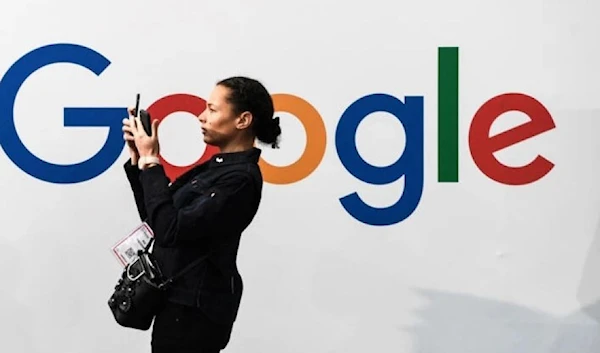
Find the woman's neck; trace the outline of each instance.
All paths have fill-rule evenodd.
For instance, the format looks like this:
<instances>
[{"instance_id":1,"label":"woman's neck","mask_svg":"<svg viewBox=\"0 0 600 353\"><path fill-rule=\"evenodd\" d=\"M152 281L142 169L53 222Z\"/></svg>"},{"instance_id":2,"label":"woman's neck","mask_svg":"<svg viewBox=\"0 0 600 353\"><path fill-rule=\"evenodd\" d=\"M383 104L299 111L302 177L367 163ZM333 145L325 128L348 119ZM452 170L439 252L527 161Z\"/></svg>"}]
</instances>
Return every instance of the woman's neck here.
<instances>
[{"instance_id":1,"label":"woman's neck","mask_svg":"<svg viewBox=\"0 0 600 353\"><path fill-rule=\"evenodd\" d=\"M246 151L252 149L254 146L254 141L239 141L237 142L233 142L227 145L220 147L220 152L223 153L232 153Z\"/></svg>"}]
</instances>

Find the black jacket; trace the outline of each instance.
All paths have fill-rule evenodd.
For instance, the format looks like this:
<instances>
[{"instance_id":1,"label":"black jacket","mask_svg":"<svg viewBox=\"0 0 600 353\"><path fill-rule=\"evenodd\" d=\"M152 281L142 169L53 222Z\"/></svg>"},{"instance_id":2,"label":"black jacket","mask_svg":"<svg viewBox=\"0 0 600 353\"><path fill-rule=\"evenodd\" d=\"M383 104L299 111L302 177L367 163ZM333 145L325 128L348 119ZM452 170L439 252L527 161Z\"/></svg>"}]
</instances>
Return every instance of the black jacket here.
<instances>
[{"instance_id":1,"label":"black jacket","mask_svg":"<svg viewBox=\"0 0 600 353\"><path fill-rule=\"evenodd\" d=\"M155 242L153 252L165 276L171 276L204 254L210 253L208 258L173 284L173 288L168 293L168 301L201 308L209 318L221 324L232 325L237 315L243 288L242 280L237 268L236 260L241 234L255 216L261 199L263 179L258 164L261 151L257 147L245 152L216 154L208 161L190 170L170 184L162 166L154 166L142 172L128 160L124 167L134 195L140 218L146 221L154 232Z\"/></svg>"}]
</instances>

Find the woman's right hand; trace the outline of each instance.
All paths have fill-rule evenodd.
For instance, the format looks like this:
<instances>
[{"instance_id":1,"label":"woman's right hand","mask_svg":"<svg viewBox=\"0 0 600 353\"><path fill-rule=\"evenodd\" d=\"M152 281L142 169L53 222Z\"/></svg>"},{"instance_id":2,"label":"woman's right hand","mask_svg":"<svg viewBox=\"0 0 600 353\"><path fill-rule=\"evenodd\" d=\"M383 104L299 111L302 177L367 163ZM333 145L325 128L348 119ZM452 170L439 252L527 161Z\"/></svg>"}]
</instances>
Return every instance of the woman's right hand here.
<instances>
[{"instance_id":1,"label":"woman's right hand","mask_svg":"<svg viewBox=\"0 0 600 353\"><path fill-rule=\"evenodd\" d=\"M132 107L128 108L129 118L123 119L123 128L122 126L123 133L123 137L127 144L129 149L131 160L131 165L137 165L139 158L139 154L136 147L133 136L131 132L131 126L134 122L134 117L133 113L135 108Z\"/></svg>"}]
</instances>

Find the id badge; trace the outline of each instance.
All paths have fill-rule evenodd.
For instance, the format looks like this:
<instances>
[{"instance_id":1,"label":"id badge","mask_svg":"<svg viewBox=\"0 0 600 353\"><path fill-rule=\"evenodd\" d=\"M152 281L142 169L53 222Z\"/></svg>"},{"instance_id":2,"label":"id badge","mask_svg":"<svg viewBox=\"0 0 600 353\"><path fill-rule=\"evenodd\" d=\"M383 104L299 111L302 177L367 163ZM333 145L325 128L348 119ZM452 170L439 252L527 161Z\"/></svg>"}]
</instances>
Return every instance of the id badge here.
<instances>
[{"instance_id":1,"label":"id badge","mask_svg":"<svg viewBox=\"0 0 600 353\"><path fill-rule=\"evenodd\" d=\"M112 252L122 266L124 267L134 261L138 256L138 250L144 250L147 245L153 236L153 232L145 221L132 231L129 235L122 239L112 247Z\"/></svg>"}]
</instances>

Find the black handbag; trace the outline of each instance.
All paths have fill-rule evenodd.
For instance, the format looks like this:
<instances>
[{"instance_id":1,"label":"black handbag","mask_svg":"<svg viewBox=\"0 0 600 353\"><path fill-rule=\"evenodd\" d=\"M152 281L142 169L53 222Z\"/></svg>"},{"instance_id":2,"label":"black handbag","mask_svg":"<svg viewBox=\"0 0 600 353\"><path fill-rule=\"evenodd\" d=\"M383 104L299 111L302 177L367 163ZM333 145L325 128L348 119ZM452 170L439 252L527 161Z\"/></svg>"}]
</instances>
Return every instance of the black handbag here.
<instances>
[{"instance_id":1,"label":"black handbag","mask_svg":"<svg viewBox=\"0 0 600 353\"><path fill-rule=\"evenodd\" d=\"M151 239L144 250L138 250L138 257L132 262L126 266L108 302L110 308L116 321L121 326L145 331L149 329L156 314L166 299L166 291L172 283L207 258L208 254L194 261L171 278L165 279L157 263L149 249L154 239Z\"/></svg>"}]
</instances>

